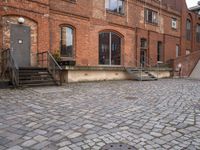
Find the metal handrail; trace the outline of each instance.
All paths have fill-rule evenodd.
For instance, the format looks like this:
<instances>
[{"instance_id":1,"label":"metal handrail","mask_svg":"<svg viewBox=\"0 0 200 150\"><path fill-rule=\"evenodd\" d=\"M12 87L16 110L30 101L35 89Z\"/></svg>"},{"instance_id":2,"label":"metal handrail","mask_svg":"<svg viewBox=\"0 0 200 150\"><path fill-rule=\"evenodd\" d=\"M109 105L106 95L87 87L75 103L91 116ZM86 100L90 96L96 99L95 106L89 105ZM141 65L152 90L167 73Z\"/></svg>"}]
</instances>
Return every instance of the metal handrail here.
<instances>
[{"instance_id":1,"label":"metal handrail","mask_svg":"<svg viewBox=\"0 0 200 150\"><path fill-rule=\"evenodd\" d=\"M140 72L140 78L142 81L142 73L146 70L143 68L147 67L151 68L149 69L152 70L150 69L154 66L152 66L153 58L145 56L144 56L147 61L148 62L144 61L146 62L140 62L142 61L138 60L135 58L132 60L136 63L136 67L138 67L137 63L138 64L140 64L140 68L138 69ZM159 70L159 66L157 62L156 66L157 68L157 77L158 79ZM143 66L144 64L144 67Z\"/></svg>"},{"instance_id":2,"label":"metal handrail","mask_svg":"<svg viewBox=\"0 0 200 150\"><path fill-rule=\"evenodd\" d=\"M49 51L45 51L43 52L37 53L38 63L39 66L43 67L47 67L47 68L49 72L52 76L56 82L56 84L58 80L59 81L59 85L62 85L62 77L61 72L62 74L62 68L57 62L50 52Z\"/></svg>"},{"instance_id":3,"label":"metal handrail","mask_svg":"<svg viewBox=\"0 0 200 150\"><path fill-rule=\"evenodd\" d=\"M3 49L1 55L2 53L1 57L2 65L2 72L1 76L4 77L6 77L7 76L10 80L12 83L14 87L18 87L19 85L19 68L15 61L13 57L13 55L10 49Z\"/></svg>"}]
</instances>

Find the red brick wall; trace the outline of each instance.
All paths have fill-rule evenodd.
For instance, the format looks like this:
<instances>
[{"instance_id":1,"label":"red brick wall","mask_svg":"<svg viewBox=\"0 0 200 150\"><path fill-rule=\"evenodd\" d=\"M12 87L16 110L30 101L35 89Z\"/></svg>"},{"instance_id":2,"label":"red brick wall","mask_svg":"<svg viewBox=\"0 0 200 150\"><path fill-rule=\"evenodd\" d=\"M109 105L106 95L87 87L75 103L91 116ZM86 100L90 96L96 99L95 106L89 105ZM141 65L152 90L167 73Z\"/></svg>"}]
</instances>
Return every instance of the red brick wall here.
<instances>
[{"instance_id":1,"label":"red brick wall","mask_svg":"<svg viewBox=\"0 0 200 150\"><path fill-rule=\"evenodd\" d=\"M176 59L172 61L172 66L174 69L174 76L178 76L180 74L176 71L180 70L178 68L178 64L181 64L182 65L181 72L181 76L186 77L190 76L190 74L191 74L193 70L200 58L200 51L195 51L197 52L194 52L186 56L183 56L179 57Z\"/></svg>"},{"instance_id":2,"label":"red brick wall","mask_svg":"<svg viewBox=\"0 0 200 150\"><path fill-rule=\"evenodd\" d=\"M49 49L53 52L60 49L60 25L70 25L74 27L75 31L75 57L77 65L88 66L98 66L98 51L99 32L106 30L117 32L122 36L122 66L136 66L136 57L139 62L140 54L140 38L145 37L148 41L148 56L153 59L153 64L157 64L157 42L159 41L163 42L164 62L175 58L175 46L181 42L182 48L182 55L187 43L180 39L181 36L184 37L181 28L182 17L180 12L174 10L167 6L160 8L160 4L154 0L147 0L146 3L136 0L132 0L126 1L125 14L123 15L118 15L105 11L105 0L79 0L75 3L62 0L36 0L32 1L22 0L14 0L6 2L0 2L0 17L7 15L22 16L30 19L37 23L38 31L37 37L38 41L37 45L38 51L49 50ZM153 25L145 23L144 18L144 8L151 8L159 13L159 25ZM173 30L171 27L171 21L172 17L177 18L178 24L177 30ZM2 46L2 34L0 34L0 46ZM200 45L195 45L193 49L198 49ZM0 30L1 32L1 25Z\"/></svg>"},{"instance_id":3,"label":"red brick wall","mask_svg":"<svg viewBox=\"0 0 200 150\"><path fill-rule=\"evenodd\" d=\"M38 51L41 51L49 49L49 11L48 2L47 0L43 1L41 0L37 0L37 2L33 1L34 2L23 0L21 0L21 2L14 0L13 1L5 2L0 2L0 12L1 20L3 16L16 16L20 17L21 16L25 18L25 22L27 17L29 19L37 23L38 31ZM2 37L2 32L1 34L1 39Z\"/></svg>"}]
</instances>

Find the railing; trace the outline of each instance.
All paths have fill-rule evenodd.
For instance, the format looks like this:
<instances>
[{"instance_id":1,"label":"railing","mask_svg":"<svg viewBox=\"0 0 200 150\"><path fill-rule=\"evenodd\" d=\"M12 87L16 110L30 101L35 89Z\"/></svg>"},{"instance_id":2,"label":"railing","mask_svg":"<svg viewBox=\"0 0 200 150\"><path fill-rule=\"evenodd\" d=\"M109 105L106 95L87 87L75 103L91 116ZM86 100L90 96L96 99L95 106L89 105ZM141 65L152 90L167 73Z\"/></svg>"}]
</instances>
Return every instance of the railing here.
<instances>
[{"instance_id":1,"label":"railing","mask_svg":"<svg viewBox=\"0 0 200 150\"><path fill-rule=\"evenodd\" d=\"M159 72L160 68L159 70L159 65L157 62L156 65L152 65L154 64L153 58L148 57L144 56L146 61L141 61L134 58L133 61L135 62L136 66L137 67L139 72L140 72L140 80L142 80L143 75L142 77L143 72L148 70L152 70L152 67L156 66L157 70L156 68L157 74L157 79L159 76ZM139 67L138 65L139 63Z\"/></svg>"},{"instance_id":2,"label":"railing","mask_svg":"<svg viewBox=\"0 0 200 150\"><path fill-rule=\"evenodd\" d=\"M47 67L47 68L49 72L52 76L58 85L62 85L62 68L57 62L49 51L44 51L46 52L37 53L38 63L39 66L42 67Z\"/></svg>"},{"instance_id":3,"label":"railing","mask_svg":"<svg viewBox=\"0 0 200 150\"><path fill-rule=\"evenodd\" d=\"M13 55L10 49L3 49L1 52L1 64L2 70L1 77L4 78L9 78L12 83L14 87L18 87L19 85L19 68L15 62L13 56Z\"/></svg>"}]
</instances>

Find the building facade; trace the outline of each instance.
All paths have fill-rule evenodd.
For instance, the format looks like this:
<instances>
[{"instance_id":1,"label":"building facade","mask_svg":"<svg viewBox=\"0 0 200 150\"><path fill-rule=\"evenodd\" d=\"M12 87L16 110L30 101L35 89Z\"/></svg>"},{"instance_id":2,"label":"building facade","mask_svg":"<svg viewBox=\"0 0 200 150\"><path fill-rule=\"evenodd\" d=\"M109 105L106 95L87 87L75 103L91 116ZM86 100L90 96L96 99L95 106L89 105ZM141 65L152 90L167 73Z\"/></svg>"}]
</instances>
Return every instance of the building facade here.
<instances>
[{"instance_id":1,"label":"building facade","mask_svg":"<svg viewBox=\"0 0 200 150\"><path fill-rule=\"evenodd\" d=\"M103 68L116 67L134 67L147 64L155 65L159 62L167 63L168 61L200 49L200 32L199 28L200 20L198 15L188 10L184 0L97 0L11 0L0 2L0 48L11 48L15 53L19 66L37 66L38 62L37 53L48 50L53 54L59 54L62 61L71 61L75 62L76 66L99 67Z\"/></svg>"}]
</instances>

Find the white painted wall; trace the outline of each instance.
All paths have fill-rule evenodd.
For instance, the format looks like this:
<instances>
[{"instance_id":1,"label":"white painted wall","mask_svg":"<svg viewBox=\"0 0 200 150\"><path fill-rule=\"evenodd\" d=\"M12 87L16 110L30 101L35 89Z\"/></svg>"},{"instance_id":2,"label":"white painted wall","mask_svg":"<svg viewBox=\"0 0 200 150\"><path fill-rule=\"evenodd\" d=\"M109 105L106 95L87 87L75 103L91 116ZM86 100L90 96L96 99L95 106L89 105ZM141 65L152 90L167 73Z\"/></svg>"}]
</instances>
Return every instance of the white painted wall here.
<instances>
[{"instance_id":1,"label":"white painted wall","mask_svg":"<svg viewBox=\"0 0 200 150\"><path fill-rule=\"evenodd\" d=\"M191 75L190 76L191 79L199 79L200 81L200 59L193 71Z\"/></svg>"}]
</instances>

